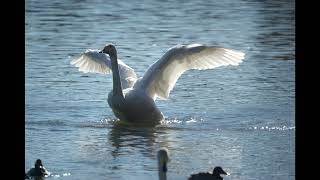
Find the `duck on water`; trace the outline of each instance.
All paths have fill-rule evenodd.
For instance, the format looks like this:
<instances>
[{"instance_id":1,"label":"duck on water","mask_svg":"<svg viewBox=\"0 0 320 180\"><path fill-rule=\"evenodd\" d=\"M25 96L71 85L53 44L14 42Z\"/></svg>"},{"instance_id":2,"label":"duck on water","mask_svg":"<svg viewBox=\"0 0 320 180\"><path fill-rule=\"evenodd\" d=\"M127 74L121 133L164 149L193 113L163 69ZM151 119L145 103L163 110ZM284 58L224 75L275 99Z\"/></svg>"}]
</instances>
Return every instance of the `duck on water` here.
<instances>
[{"instance_id":1,"label":"duck on water","mask_svg":"<svg viewBox=\"0 0 320 180\"><path fill-rule=\"evenodd\" d=\"M213 173L206 172L202 172L195 174L189 175L191 176L187 179L190 180L223 180L223 176L222 178L221 175L230 175L229 173L225 171L219 166L218 166L214 168ZM158 166L159 180L167 180L167 177L166 172L167 174L168 169L167 165L169 161L169 154L168 149L164 148L162 148L158 150L157 158L158 160Z\"/></svg>"},{"instance_id":2,"label":"duck on water","mask_svg":"<svg viewBox=\"0 0 320 180\"><path fill-rule=\"evenodd\" d=\"M30 179L41 180L45 179L46 176L50 174L49 173L43 165L41 160L39 159L37 159L35 163L35 167L30 169L25 175L25 179Z\"/></svg>"},{"instance_id":3,"label":"duck on water","mask_svg":"<svg viewBox=\"0 0 320 180\"><path fill-rule=\"evenodd\" d=\"M203 70L216 68L221 66L232 65L239 65L243 60L245 55L243 52L215 46L209 46L200 44L178 45L171 47L159 60L155 62L148 68L143 77L138 78L134 70L119 59L117 53L115 46L111 44L107 44L101 51L97 50L88 50L75 59L71 61L71 64L79 68L78 70L87 73L89 72L94 73L107 74L112 72L113 82L113 88L108 97L108 103L115 116L121 120L137 123L139 122L146 123L157 123L164 119L164 115L157 107L155 103L156 99L168 99L170 92L181 75L186 71L192 69Z\"/></svg>"}]
</instances>

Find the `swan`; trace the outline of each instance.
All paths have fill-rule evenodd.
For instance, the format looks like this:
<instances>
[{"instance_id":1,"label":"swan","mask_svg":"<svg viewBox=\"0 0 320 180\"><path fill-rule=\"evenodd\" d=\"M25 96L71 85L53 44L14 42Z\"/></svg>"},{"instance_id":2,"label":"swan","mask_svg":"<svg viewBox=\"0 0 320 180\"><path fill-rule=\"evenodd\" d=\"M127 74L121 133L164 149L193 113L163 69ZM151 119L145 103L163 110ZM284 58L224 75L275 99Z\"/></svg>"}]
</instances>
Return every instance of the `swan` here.
<instances>
[{"instance_id":1,"label":"swan","mask_svg":"<svg viewBox=\"0 0 320 180\"><path fill-rule=\"evenodd\" d=\"M155 103L156 99L168 99L170 93L178 79L185 71L192 69L203 70L216 68L221 66L232 65L239 65L245 57L245 53L238 51L221 47L213 46L209 46L201 44L177 45L170 48L159 60L155 62L148 68L143 77L138 78L133 69L127 65L117 57L117 50L113 44L106 44L102 51L96 50L88 49L77 58L73 59L70 63L79 69L79 71L86 73L94 73L107 74L112 72L113 82L113 88L108 95L108 103L115 116L121 120L132 122L158 122L164 119L164 115L157 107Z\"/></svg>"},{"instance_id":2,"label":"swan","mask_svg":"<svg viewBox=\"0 0 320 180\"><path fill-rule=\"evenodd\" d=\"M167 148L160 148L158 151L157 156L158 162L158 166L159 180L167 180L166 171L167 173L168 167L167 169L167 164L169 161L169 152ZM207 172L208 173L204 173L202 172L197 174L193 174L187 179L190 180L223 180L223 178L219 175L223 174L226 175L230 175L229 173L225 171L219 166L215 167L212 174Z\"/></svg>"}]
</instances>

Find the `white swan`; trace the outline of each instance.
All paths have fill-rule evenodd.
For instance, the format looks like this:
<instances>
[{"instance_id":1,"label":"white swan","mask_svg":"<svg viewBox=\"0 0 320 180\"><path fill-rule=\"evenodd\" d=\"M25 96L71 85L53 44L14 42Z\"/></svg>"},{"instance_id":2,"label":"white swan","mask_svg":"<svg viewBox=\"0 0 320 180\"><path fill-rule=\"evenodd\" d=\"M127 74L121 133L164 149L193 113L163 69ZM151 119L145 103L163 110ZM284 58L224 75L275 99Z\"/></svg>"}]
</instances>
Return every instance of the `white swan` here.
<instances>
[{"instance_id":1,"label":"white swan","mask_svg":"<svg viewBox=\"0 0 320 180\"><path fill-rule=\"evenodd\" d=\"M220 47L201 45L203 44L178 45L171 48L157 61L148 68L143 77L138 79L133 69L128 66L117 58L117 52L114 45L109 44L104 47L102 51L94 50L88 50L79 57L71 61L71 64L79 68L79 71L106 74L112 72L113 80L113 89L108 96L108 103L116 117L120 119L135 122L157 122L165 118L154 102L158 98L163 99L167 99L177 80L187 70L192 69L205 70L227 65L238 65L244 58L245 54L241 52Z\"/></svg>"}]
</instances>

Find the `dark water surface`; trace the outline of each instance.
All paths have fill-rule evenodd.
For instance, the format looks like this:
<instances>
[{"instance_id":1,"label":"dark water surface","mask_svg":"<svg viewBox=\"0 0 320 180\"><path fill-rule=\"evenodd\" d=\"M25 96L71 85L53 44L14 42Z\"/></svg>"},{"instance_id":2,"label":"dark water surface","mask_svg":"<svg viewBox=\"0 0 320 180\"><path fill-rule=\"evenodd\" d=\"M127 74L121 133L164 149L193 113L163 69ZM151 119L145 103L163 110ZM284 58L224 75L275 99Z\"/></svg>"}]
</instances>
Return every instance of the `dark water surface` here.
<instances>
[{"instance_id":1,"label":"dark water surface","mask_svg":"<svg viewBox=\"0 0 320 180\"><path fill-rule=\"evenodd\" d=\"M37 158L42 159L44 164L52 174L48 179L157 179L156 151L160 147L167 147L170 152L171 160L168 166L168 179L185 179L192 173L203 171L212 171L214 166L221 166L230 173L225 179L262 180L291 180L295 178L295 19L295 5L293 0L276 1L240 0L212 1L203 0L197 1L140 1L134 0L126 1L44 0L40 1L26 0L26 63L25 67L26 73L26 125L26 170L32 167ZM167 101L157 101L158 106L167 118L166 123L152 128L117 125L114 117L107 103L107 94L112 88L112 75L83 74L69 64L72 58L88 49L100 49L108 42L114 43L118 49L119 58L134 69L139 76L170 47L177 44L198 43L218 45L246 52L246 60L237 67L231 66L205 71L191 70L181 76Z\"/></svg>"}]
</instances>

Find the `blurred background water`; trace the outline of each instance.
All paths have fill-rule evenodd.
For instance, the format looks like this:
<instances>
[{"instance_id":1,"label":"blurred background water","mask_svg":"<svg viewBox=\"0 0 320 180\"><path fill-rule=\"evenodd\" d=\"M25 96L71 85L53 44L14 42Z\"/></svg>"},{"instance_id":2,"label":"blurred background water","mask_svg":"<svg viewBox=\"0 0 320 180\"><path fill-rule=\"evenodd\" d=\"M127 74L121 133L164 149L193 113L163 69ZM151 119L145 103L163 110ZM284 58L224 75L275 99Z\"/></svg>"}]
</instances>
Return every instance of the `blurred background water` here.
<instances>
[{"instance_id":1,"label":"blurred background water","mask_svg":"<svg viewBox=\"0 0 320 180\"><path fill-rule=\"evenodd\" d=\"M168 179L185 179L192 173L211 170L218 165L232 174L224 179L269 179L286 180L295 178L295 11L295 4L293 0L238 0L212 1L204 0L192 1L172 0L156 1L132 0L128 1L76 0L61 1L57 0L27 0L25 6L26 63L25 122L26 134L25 161L26 171L33 166L36 159L40 158L51 173L49 179L157 179L157 169L156 152L159 147L166 147L170 150L171 160L168 166ZM73 58L88 49L101 49L107 43L114 43L118 50L118 57L134 69L139 76L170 47L177 44L199 43L217 45L246 52L246 60L237 67L229 66L206 71L191 70L181 76L171 94L169 100L156 102L167 119L166 123L151 128L143 127L122 126L115 123L115 118L107 103L107 94L112 88L112 75L82 74L69 64Z\"/></svg>"}]
</instances>

